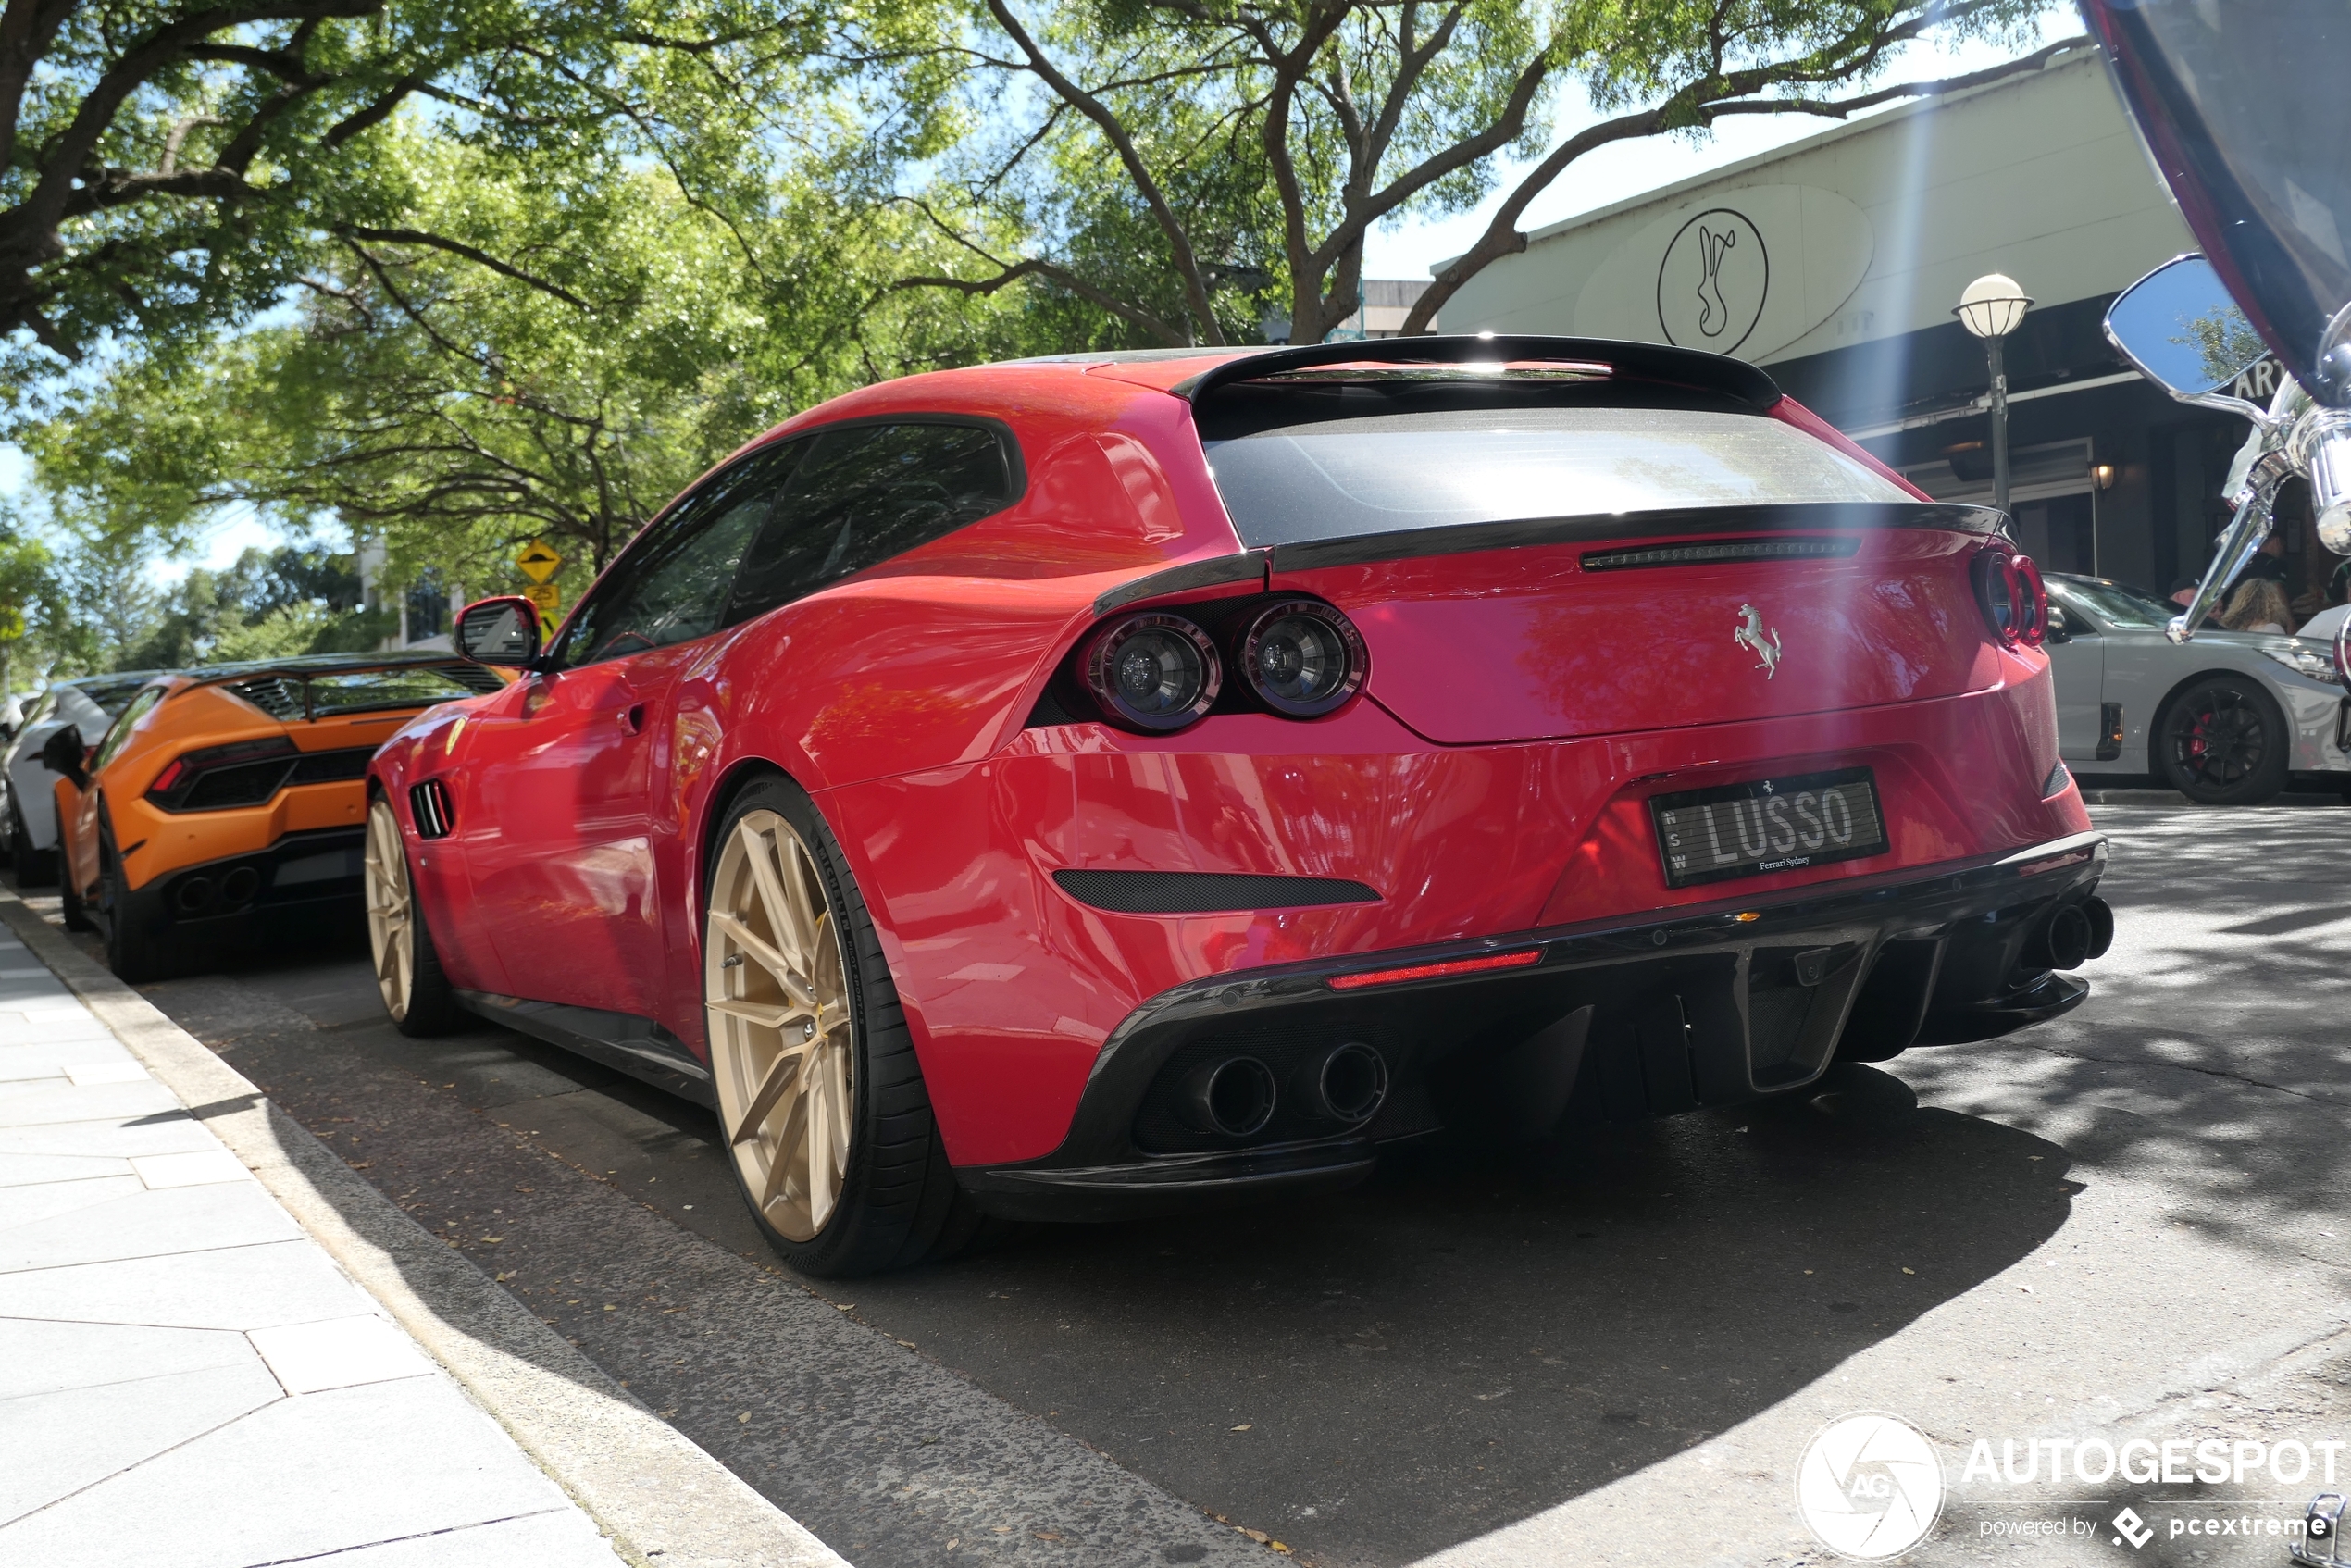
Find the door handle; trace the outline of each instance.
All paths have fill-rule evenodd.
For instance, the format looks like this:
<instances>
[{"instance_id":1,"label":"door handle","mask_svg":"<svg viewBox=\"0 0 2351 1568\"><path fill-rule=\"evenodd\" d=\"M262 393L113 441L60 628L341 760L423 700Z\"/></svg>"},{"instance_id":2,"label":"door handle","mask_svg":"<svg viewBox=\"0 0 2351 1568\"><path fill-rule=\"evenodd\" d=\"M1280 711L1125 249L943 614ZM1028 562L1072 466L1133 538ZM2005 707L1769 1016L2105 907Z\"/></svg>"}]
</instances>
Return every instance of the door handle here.
<instances>
[{"instance_id":1,"label":"door handle","mask_svg":"<svg viewBox=\"0 0 2351 1568\"><path fill-rule=\"evenodd\" d=\"M623 726L631 735L641 732L644 713L644 704L641 703L633 704L624 711L620 717Z\"/></svg>"}]
</instances>

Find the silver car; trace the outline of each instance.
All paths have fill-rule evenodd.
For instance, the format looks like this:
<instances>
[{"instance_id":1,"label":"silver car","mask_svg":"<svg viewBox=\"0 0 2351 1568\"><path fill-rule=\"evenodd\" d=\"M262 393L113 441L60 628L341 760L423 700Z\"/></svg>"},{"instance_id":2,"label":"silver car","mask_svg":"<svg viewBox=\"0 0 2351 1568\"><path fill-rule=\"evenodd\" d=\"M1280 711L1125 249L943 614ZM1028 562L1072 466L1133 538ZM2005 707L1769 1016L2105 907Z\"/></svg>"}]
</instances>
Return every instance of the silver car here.
<instances>
[{"instance_id":1,"label":"silver car","mask_svg":"<svg viewBox=\"0 0 2351 1568\"><path fill-rule=\"evenodd\" d=\"M68 724L77 727L85 740L94 743L136 692L160 671L140 671L89 677L51 685L26 716L24 724L0 753L0 826L21 886L43 886L56 878L55 852L58 839L53 791L57 776L43 761L43 749L50 738Z\"/></svg>"},{"instance_id":2,"label":"silver car","mask_svg":"<svg viewBox=\"0 0 2351 1568\"><path fill-rule=\"evenodd\" d=\"M2351 794L2351 755L2345 749L2346 704L2327 642L2275 634L2201 630L2187 645L2173 644L2163 632L2178 607L2140 589L2097 578L2051 573L2046 580L2052 613L2048 652L2054 669L2060 754L2075 774L2149 774L2202 804L2258 805L2283 790L2295 775L2325 777L2305 782Z\"/></svg>"}]
</instances>

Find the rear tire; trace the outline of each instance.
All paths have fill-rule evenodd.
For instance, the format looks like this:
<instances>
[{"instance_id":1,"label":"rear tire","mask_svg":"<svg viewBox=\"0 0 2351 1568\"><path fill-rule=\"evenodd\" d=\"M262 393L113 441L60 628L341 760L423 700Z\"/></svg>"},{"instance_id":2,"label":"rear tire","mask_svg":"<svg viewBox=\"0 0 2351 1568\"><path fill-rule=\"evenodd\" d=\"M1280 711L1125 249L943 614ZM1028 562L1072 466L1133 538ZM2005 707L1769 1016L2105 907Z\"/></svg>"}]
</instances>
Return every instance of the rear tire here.
<instances>
[{"instance_id":1,"label":"rear tire","mask_svg":"<svg viewBox=\"0 0 2351 1568\"><path fill-rule=\"evenodd\" d=\"M2253 678L2216 674L2194 681L2175 694L2163 712L2155 743L2157 769L2164 781L2196 803L2216 806L2251 806L2266 803L2286 788L2291 760L2291 736L2278 705Z\"/></svg>"},{"instance_id":2,"label":"rear tire","mask_svg":"<svg viewBox=\"0 0 2351 1568\"><path fill-rule=\"evenodd\" d=\"M754 781L731 803L719 833L703 927L705 1018L729 1169L769 1244L797 1271L815 1276L850 1277L951 1255L996 1239L1010 1228L982 1213L951 1172L904 1015L870 917L839 846L806 793L781 777Z\"/></svg>"},{"instance_id":3,"label":"rear tire","mask_svg":"<svg viewBox=\"0 0 2351 1568\"><path fill-rule=\"evenodd\" d=\"M134 985L161 977L167 973L171 953L168 946L140 928L129 915L130 890L125 875L111 846L102 838L101 897L106 913L106 950L107 965L121 981Z\"/></svg>"},{"instance_id":4,"label":"rear tire","mask_svg":"<svg viewBox=\"0 0 2351 1568\"><path fill-rule=\"evenodd\" d=\"M463 1012L442 968L411 876L396 817L387 800L379 795L370 803L363 872L370 951L380 995L392 1023L402 1035L426 1039L449 1033L462 1022Z\"/></svg>"}]
</instances>

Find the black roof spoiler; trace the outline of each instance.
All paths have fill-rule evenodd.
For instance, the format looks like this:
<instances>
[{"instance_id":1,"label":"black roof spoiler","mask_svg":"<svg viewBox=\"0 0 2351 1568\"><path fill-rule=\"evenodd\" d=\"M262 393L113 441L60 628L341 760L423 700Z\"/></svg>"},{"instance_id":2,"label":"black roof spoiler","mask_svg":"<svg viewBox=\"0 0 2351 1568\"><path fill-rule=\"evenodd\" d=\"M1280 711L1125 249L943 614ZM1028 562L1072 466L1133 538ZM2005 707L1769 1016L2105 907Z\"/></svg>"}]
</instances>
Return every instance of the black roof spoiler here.
<instances>
[{"instance_id":1,"label":"black roof spoiler","mask_svg":"<svg viewBox=\"0 0 2351 1568\"><path fill-rule=\"evenodd\" d=\"M1727 356L1667 345L1601 339L1499 334L1404 337L1333 342L1241 354L1170 389L1196 404L1224 387L1324 367L1365 364L1438 367L1545 362L1605 366L1610 374L1701 390L1734 398L1761 412L1778 403L1784 394L1771 377L1758 367Z\"/></svg>"}]
</instances>

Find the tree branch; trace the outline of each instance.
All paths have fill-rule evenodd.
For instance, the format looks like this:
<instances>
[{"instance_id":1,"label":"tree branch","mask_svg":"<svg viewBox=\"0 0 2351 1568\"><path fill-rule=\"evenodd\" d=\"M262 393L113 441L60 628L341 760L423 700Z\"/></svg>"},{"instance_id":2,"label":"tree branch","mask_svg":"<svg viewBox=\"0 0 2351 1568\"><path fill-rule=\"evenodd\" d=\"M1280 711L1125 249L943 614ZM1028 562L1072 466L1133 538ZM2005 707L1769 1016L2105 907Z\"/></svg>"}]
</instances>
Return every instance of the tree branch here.
<instances>
[{"instance_id":1,"label":"tree branch","mask_svg":"<svg viewBox=\"0 0 2351 1568\"><path fill-rule=\"evenodd\" d=\"M466 243L421 230L338 223L330 231L346 239L374 243L417 244L454 255L535 289L587 313L593 314L593 305L559 285L539 278Z\"/></svg>"},{"instance_id":2,"label":"tree branch","mask_svg":"<svg viewBox=\"0 0 2351 1568\"><path fill-rule=\"evenodd\" d=\"M1078 86L1051 62L1014 16L1005 0L985 0L990 13L1027 58L1025 68L1099 127L1112 145L1168 243L1191 310L1211 344L1223 342L1197 255L1186 229L1141 156L1130 133L1108 106Z\"/></svg>"}]
</instances>

